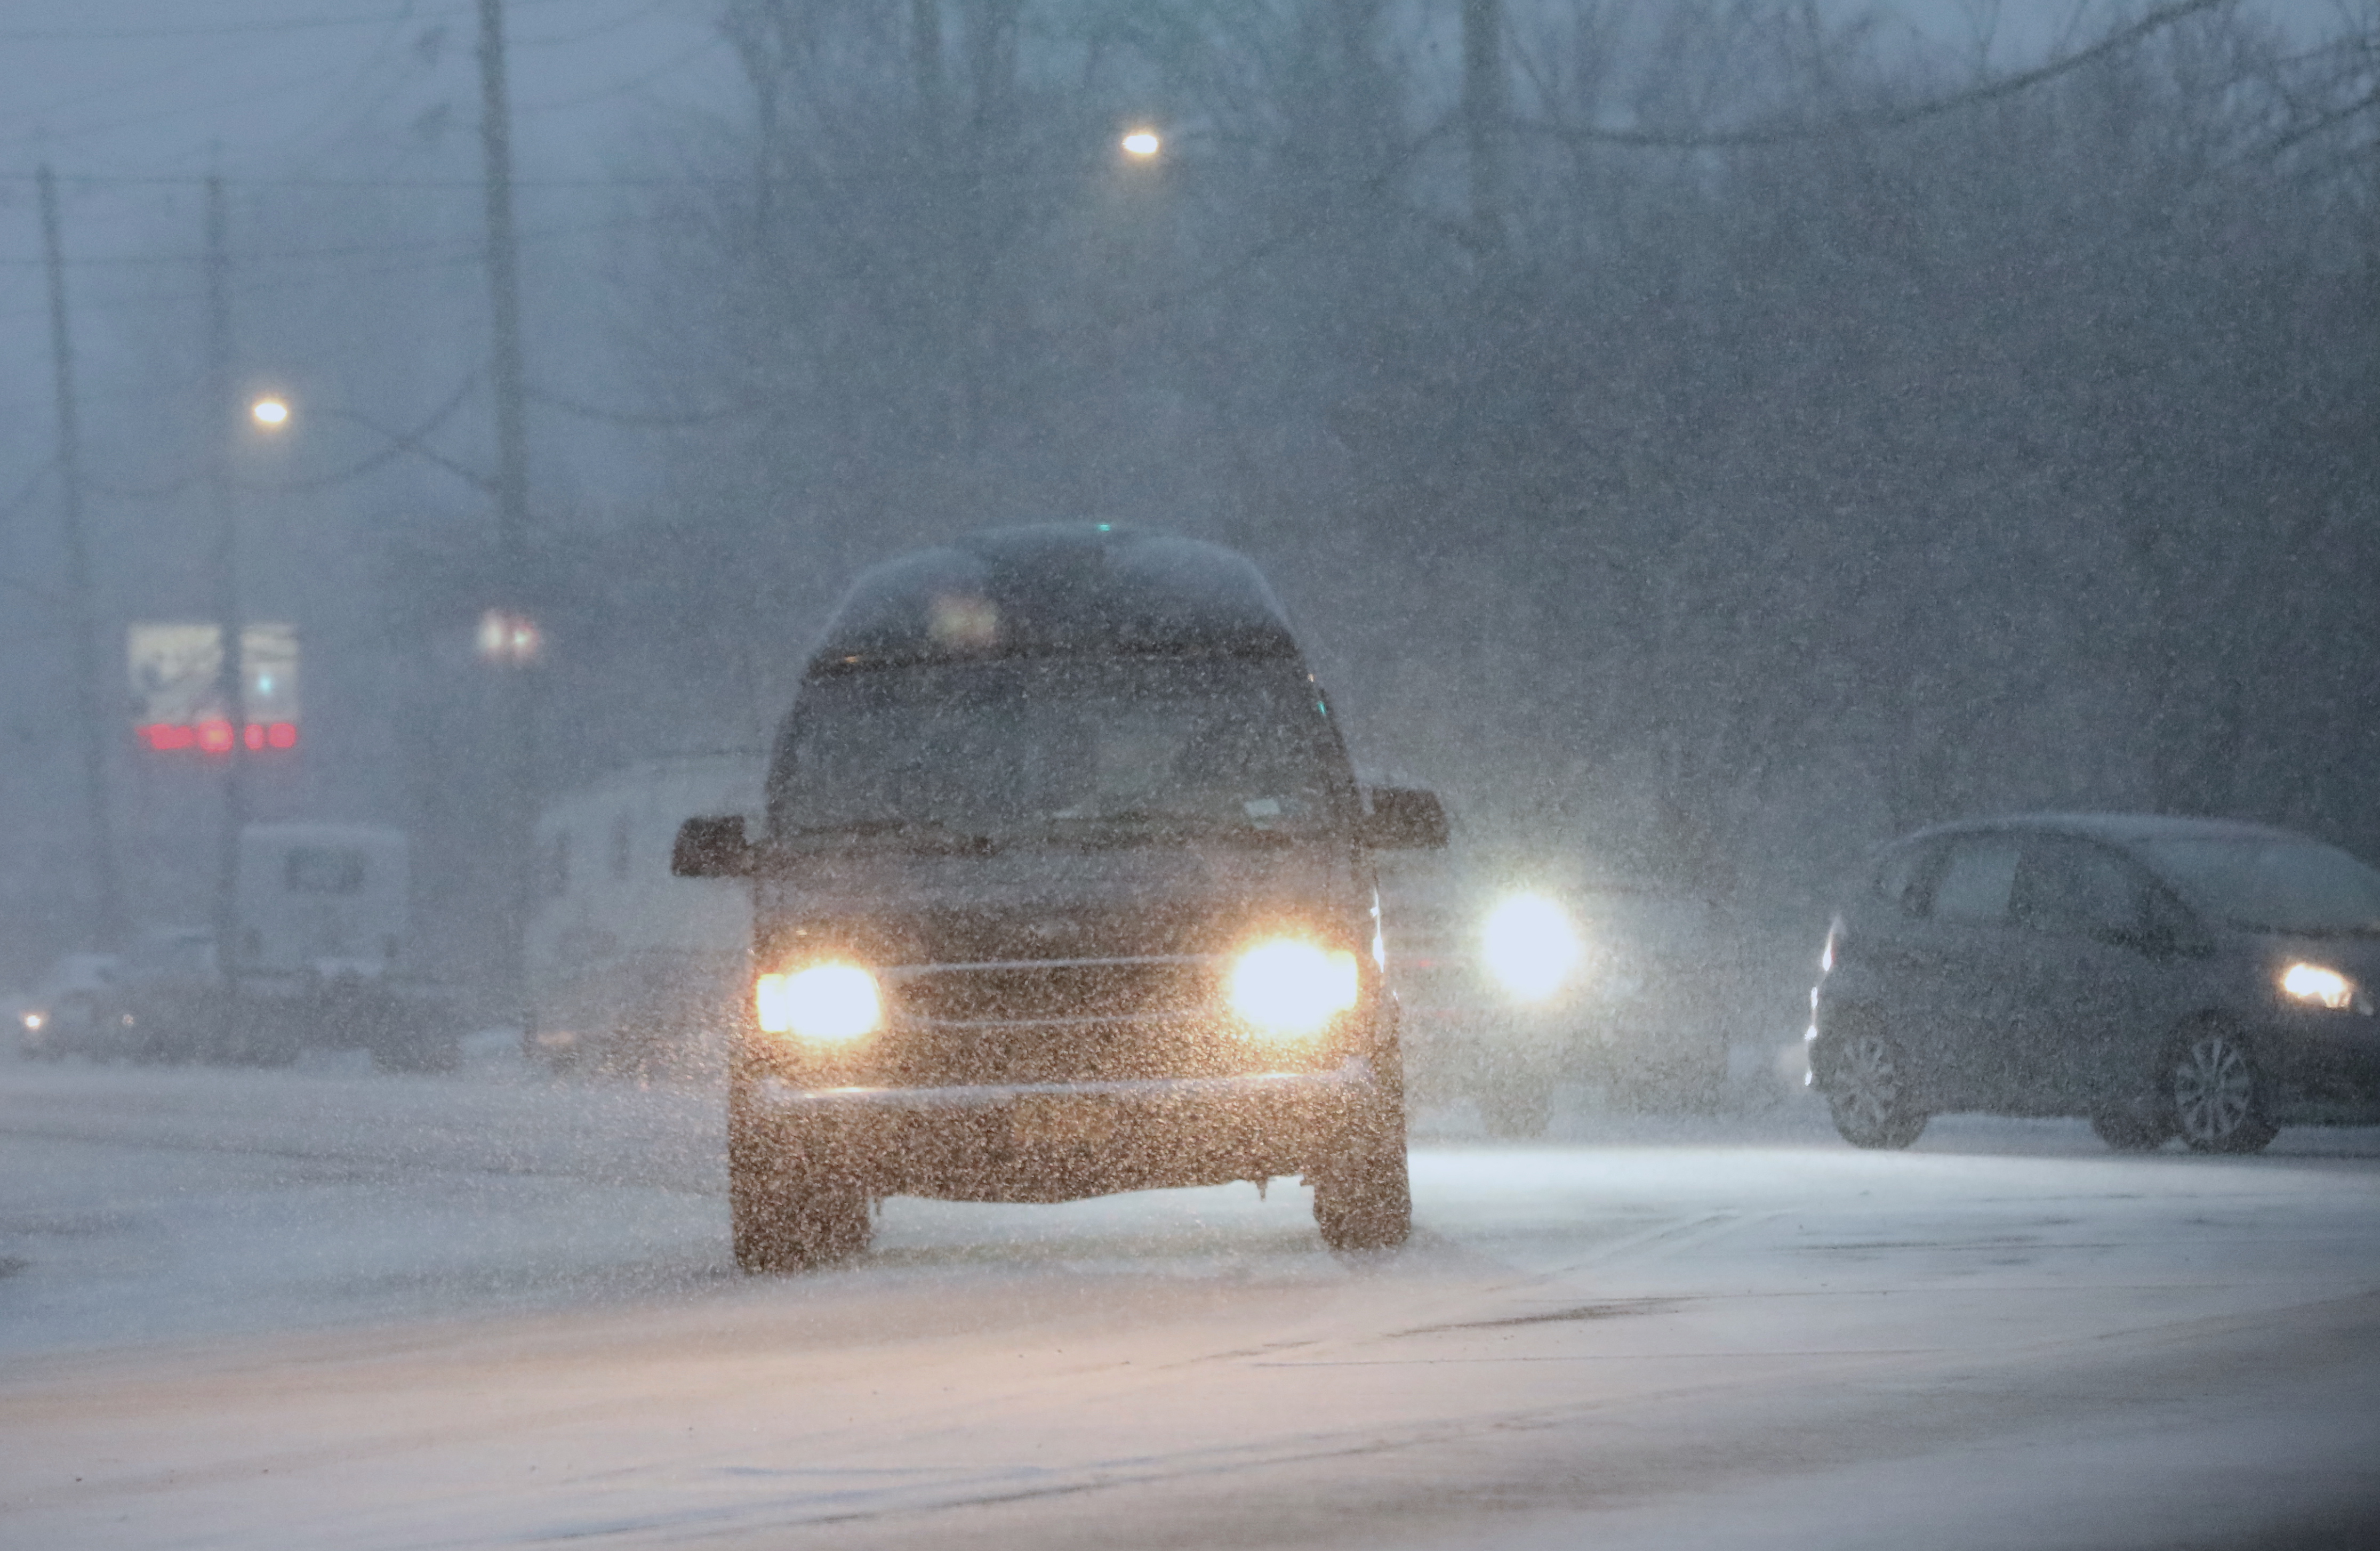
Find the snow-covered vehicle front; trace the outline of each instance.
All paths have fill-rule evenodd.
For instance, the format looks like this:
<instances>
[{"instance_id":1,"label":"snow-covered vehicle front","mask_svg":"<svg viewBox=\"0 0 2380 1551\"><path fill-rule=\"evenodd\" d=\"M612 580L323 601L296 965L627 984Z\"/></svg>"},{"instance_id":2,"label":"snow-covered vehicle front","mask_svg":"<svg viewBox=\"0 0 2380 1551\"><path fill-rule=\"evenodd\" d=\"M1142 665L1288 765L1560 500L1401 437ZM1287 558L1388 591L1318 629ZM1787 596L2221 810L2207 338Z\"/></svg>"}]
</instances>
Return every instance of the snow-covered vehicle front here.
<instances>
[{"instance_id":1,"label":"snow-covered vehicle front","mask_svg":"<svg viewBox=\"0 0 2380 1551\"><path fill-rule=\"evenodd\" d=\"M1305 1176L1324 1236L1343 1248L1400 1242L1410 1217L1396 1007L1381 983L1374 845L1443 842L1443 817L1427 793L1363 791L1276 601L1245 559L1205 544L1084 527L990 533L864 575L831 624L773 753L764 833L747 843L740 818L690 821L679 837L679 871L755 878L754 996L731 1070L731 1176L738 1261L756 1269L830 1259L865 1244L872 1198L899 1194L973 1200L1053 1201L1123 1190Z\"/></svg>"}]
</instances>

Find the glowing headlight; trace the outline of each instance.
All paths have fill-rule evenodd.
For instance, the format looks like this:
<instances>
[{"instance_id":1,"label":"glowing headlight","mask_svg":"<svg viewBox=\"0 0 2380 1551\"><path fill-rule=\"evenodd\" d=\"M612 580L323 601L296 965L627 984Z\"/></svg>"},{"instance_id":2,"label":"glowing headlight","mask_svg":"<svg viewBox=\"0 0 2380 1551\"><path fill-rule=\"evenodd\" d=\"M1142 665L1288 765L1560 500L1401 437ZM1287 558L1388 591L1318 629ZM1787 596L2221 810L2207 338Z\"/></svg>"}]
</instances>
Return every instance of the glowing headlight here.
<instances>
[{"instance_id":1,"label":"glowing headlight","mask_svg":"<svg viewBox=\"0 0 2380 1551\"><path fill-rule=\"evenodd\" d=\"M2346 1010L2357 1004L2357 988L2352 980L2330 968L2300 961L2289 965L2281 977L2281 988L2291 998L2334 1010Z\"/></svg>"},{"instance_id":2,"label":"glowing headlight","mask_svg":"<svg viewBox=\"0 0 2380 1551\"><path fill-rule=\"evenodd\" d=\"M1503 900L1489 915L1483 927L1483 956L1489 972L1511 994L1524 1000L1540 1000L1556 991L1574 968L1582 951L1578 936L1563 910L1552 901L1539 894L1523 893Z\"/></svg>"},{"instance_id":3,"label":"glowing headlight","mask_svg":"<svg viewBox=\"0 0 2380 1551\"><path fill-rule=\"evenodd\" d=\"M1260 945L1243 955L1232 970L1226 993L1232 1009L1250 1024L1270 1033L1297 1036L1319 1033L1334 1016L1354 1007L1358 998L1358 973L1354 954L1344 951L1328 951L1305 941L1281 940Z\"/></svg>"},{"instance_id":4,"label":"glowing headlight","mask_svg":"<svg viewBox=\"0 0 2380 1551\"><path fill-rule=\"evenodd\" d=\"M759 976L755 988L756 1011L760 1029L771 1034L791 1034L811 1040L837 1043L852 1041L875 1030L881 1021L881 1003L875 978L864 969L845 963L824 963L790 974L769 974Z\"/></svg>"}]
</instances>

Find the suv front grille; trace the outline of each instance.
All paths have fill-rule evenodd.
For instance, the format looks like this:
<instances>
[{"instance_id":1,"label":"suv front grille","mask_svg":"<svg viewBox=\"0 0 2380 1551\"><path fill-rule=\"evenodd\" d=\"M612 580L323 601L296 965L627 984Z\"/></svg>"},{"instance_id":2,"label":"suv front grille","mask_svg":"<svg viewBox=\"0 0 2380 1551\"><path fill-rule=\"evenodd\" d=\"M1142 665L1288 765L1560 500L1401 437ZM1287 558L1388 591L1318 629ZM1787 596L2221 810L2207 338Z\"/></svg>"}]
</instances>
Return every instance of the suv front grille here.
<instances>
[{"instance_id":1,"label":"suv front grille","mask_svg":"<svg viewBox=\"0 0 2380 1551\"><path fill-rule=\"evenodd\" d=\"M869 1064L873 1080L901 1086L1090 1082L1231 1075L1259 1072L1321 1069L1340 1059L1330 1039L1286 1048L1248 1038L1220 1011L1222 959L1205 954L1092 960L1011 961L912 967L888 973L889 1025L875 1046Z\"/></svg>"},{"instance_id":2,"label":"suv front grille","mask_svg":"<svg viewBox=\"0 0 2380 1551\"><path fill-rule=\"evenodd\" d=\"M1197 954L1133 958L1017 961L953 964L896 970L890 975L896 1018L913 1024L991 1025L1205 1015L1213 1004L1219 966L1216 960Z\"/></svg>"}]
</instances>

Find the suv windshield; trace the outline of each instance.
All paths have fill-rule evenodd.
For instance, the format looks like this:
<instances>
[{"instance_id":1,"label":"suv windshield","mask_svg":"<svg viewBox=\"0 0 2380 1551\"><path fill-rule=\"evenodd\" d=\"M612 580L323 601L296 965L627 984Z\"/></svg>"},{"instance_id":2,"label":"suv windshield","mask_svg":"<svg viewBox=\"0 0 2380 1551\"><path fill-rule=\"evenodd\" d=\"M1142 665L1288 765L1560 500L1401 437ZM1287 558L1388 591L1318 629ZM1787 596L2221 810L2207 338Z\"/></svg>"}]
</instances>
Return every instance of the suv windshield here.
<instances>
[{"instance_id":1,"label":"suv windshield","mask_svg":"<svg viewBox=\"0 0 2380 1551\"><path fill-rule=\"evenodd\" d=\"M1334 775L1336 746L1309 681L1288 660L1133 659L1026 660L880 669L812 684L785 727L771 775L770 829L780 840L804 836L863 837L936 849L1023 842L1097 843L1178 834L1246 836L1311 831L1333 822L1353 796Z\"/></svg>"},{"instance_id":2,"label":"suv windshield","mask_svg":"<svg viewBox=\"0 0 2380 1551\"><path fill-rule=\"evenodd\" d=\"M2307 841L2194 840L2147 841L2139 847L2216 916L2241 928L2306 935L2380 935L2380 874L2340 850Z\"/></svg>"}]
</instances>

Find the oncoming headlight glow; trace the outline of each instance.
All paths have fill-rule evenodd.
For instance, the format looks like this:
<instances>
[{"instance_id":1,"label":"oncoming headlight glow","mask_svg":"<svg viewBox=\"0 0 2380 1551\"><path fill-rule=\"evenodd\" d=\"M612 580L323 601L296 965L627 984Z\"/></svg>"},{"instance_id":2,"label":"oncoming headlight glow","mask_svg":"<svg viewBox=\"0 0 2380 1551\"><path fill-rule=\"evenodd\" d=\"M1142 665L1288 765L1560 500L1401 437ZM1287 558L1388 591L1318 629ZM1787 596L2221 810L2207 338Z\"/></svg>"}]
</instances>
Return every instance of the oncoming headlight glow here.
<instances>
[{"instance_id":1,"label":"oncoming headlight glow","mask_svg":"<svg viewBox=\"0 0 2380 1551\"><path fill-rule=\"evenodd\" d=\"M1333 1017L1354 1007L1358 999L1358 972L1354 953L1344 951L1326 951L1308 942L1286 939L1266 943L1244 953L1231 971L1226 995L1232 1010L1249 1024L1268 1033L1288 1036L1309 1036L1320 1032Z\"/></svg>"},{"instance_id":2,"label":"oncoming headlight glow","mask_svg":"<svg viewBox=\"0 0 2380 1551\"><path fill-rule=\"evenodd\" d=\"M1524 892L1506 898L1489 914L1483 927L1483 957L1489 971L1509 993L1524 1000L1540 1000L1553 994L1568 977L1582 954L1578 935L1560 905L1542 895Z\"/></svg>"},{"instance_id":3,"label":"oncoming headlight glow","mask_svg":"<svg viewBox=\"0 0 2380 1551\"><path fill-rule=\"evenodd\" d=\"M873 1032L881 1021L881 1002L876 981L868 971L849 963L820 963L791 974L763 974L755 982L755 1008L760 1029L770 1034L787 1034L825 1043L844 1043Z\"/></svg>"},{"instance_id":4,"label":"oncoming headlight glow","mask_svg":"<svg viewBox=\"0 0 2380 1551\"><path fill-rule=\"evenodd\" d=\"M2353 981L2338 972L2324 966L2300 962L2289 964L2281 976L2281 988L2289 996L2299 1000L2312 1002L2331 1010L2346 1010L2355 1004L2357 988Z\"/></svg>"}]
</instances>

